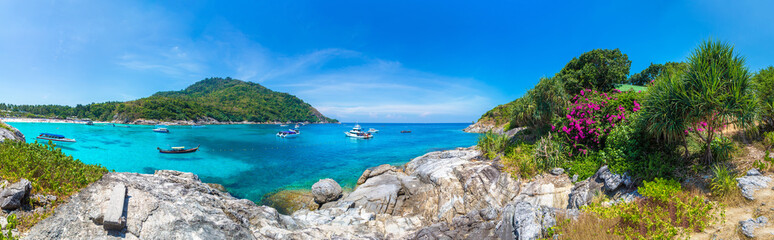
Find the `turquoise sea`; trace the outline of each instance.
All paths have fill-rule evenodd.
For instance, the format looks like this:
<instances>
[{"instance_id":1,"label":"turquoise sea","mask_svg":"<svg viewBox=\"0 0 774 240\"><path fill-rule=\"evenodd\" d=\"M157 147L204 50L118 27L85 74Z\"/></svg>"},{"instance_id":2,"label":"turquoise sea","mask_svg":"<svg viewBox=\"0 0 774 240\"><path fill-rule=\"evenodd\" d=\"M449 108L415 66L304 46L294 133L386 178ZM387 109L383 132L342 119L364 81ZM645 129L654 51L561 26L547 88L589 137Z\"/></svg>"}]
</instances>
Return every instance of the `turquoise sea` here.
<instances>
[{"instance_id":1,"label":"turquoise sea","mask_svg":"<svg viewBox=\"0 0 774 240\"><path fill-rule=\"evenodd\" d=\"M200 128L188 126L169 126L170 134L152 132L152 126L132 125L128 128L101 124L89 125L58 123L9 123L25 134L28 142L34 142L36 136L43 132L61 134L78 141L74 144L61 147L64 152L88 164L100 164L112 170L123 172L152 173L158 169L168 169L197 173L203 181L222 184L235 196L259 202L266 193L282 189L310 188L313 183L322 178L332 178L345 187L354 187L357 179L366 168L383 164L402 164L426 152L473 146L479 135L460 131L468 124L408 124L360 123L364 130L375 128L380 130L373 139L361 140L344 137L344 132L350 130L354 124L315 124L300 126L301 135L296 138L286 139L275 137L276 132L288 129L277 125L210 125ZM156 148L169 148L173 146L194 147L201 144L200 151L189 154L160 154ZM411 130L411 133L400 133L401 130Z\"/></svg>"}]
</instances>

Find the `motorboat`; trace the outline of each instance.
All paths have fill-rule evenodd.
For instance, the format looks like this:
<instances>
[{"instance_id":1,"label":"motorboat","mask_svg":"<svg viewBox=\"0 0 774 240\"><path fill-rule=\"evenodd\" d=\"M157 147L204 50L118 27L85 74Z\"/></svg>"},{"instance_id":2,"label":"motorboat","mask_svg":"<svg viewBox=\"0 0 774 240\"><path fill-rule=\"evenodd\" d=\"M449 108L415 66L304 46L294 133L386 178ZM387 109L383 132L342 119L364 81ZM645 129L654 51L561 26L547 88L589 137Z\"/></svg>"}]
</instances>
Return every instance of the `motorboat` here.
<instances>
[{"instance_id":1,"label":"motorboat","mask_svg":"<svg viewBox=\"0 0 774 240\"><path fill-rule=\"evenodd\" d=\"M401 133L411 133L411 131L409 130L402 130Z\"/></svg>"},{"instance_id":2,"label":"motorboat","mask_svg":"<svg viewBox=\"0 0 774 240\"><path fill-rule=\"evenodd\" d=\"M190 127L195 128L203 128L206 126L202 125L193 125Z\"/></svg>"},{"instance_id":3,"label":"motorboat","mask_svg":"<svg viewBox=\"0 0 774 240\"><path fill-rule=\"evenodd\" d=\"M356 124L353 128L353 129L347 132L345 132L345 135L349 137L361 139L368 139L373 137L374 136L370 133L362 131L362 129L360 125Z\"/></svg>"},{"instance_id":4,"label":"motorboat","mask_svg":"<svg viewBox=\"0 0 774 240\"><path fill-rule=\"evenodd\" d=\"M187 149L183 146L175 147L171 147L171 149L165 150L158 147L157 148L160 153L171 153L175 154L184 153L190 153L198 151L200 145L194 148L189 148Z\"/></svg>"},{"instance_id":5,"label":"motorboat","mask_svg":"<svg viewBox=\"0 0 774 240\"><path fill-rule=\"evenodd\" d=\"M156 128L152 130L155 132L160 133L169 133L169 130L166 128Z\"/></svg>"},{"instance_id":6,"label":"motorboat","mask_svg":"<svg viewBox=\"0 0 774 240\"><path fill-rule=\"evenodd\" d=\"M38 139L51 141L52 143L59 144L71 144L76 142L76 140L67 138L65 136L57 134L45 133L41 133L40 135L36 137Z\"/></svg>"},{"instance_id":7,"label":"motorboat","mask_svg":"<svg viewBox=\"0 0 774 240\"><path fill-rule=\"evenodd\" d=\"M368 133L378 133L379 131L379 130L372 128L371 127L368 131Z\"/></svg>"},{"instance_id":8,"label":"motorboat","mask_svg":"<svg viewBox=\"0 0 774 240\"><path fill-rule=\"evenodd\" d=\"M281 124L280 127L286 127L289 125L285 124Z\"/></svg>"},{"instance_id":9,"label":"motorboat","mask_svg":"<svg viewBox=\"0 0 774 240\"><path fill-rule=\"evenodd\" d=\"M292 138L296 137L300 135L300 131L296 129L290 129L287 131L281 131L276 134L276 136L284 138Z\"/></svg>"}]
</instances>

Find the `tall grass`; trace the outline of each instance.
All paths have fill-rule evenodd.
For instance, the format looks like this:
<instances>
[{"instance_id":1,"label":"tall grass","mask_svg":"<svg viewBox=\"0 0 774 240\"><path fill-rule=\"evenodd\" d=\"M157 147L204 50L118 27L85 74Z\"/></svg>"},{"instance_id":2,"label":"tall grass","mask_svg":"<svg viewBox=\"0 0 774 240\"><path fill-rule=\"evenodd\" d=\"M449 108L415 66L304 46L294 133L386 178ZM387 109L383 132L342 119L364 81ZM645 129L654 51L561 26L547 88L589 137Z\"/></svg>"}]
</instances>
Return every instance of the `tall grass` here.
<instances>
[{"instance_id":1,"label":"tall grass","mask_svg":"<svg viewBox=\"0 0 774 240\"><path fill-rule=\"evenodd\" d=\"M506 149L510 143L510 139L508 136L489 132L480 136L478 142L477 146L484 156L491 159L498 155L503 153Z\"/></svg>"}]
</instances>

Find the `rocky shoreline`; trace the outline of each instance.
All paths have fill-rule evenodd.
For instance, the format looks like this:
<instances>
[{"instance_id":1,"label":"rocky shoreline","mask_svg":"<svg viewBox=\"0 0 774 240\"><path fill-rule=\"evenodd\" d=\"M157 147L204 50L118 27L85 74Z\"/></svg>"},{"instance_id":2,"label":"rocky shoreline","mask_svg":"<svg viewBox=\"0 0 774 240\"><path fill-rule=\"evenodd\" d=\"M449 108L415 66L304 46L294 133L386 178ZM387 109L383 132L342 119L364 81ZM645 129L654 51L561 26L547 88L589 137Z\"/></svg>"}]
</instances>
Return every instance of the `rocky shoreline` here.
<instances>
[{"instance_id":1,"label":"rocky shoreline","mask_svg":"<svg viewBox=\"0 0 774 240\"><path fill-rule=\"evenodd\" d=\"M61 205L52 216L35 225L24 237L28 239L107 239L120 238L137 239L423 239L537 239L556 223L556 215L578 215L577 207L586 203L596 194L603 193L620 196L629 191L626 176L614 175L604 168L592 178L575 183L565 174L543 174L529 181L520 181L503 172L498 162L484 159L474 147L428 153L414 159L402 166L381 165L365 171L352 192L343 193L337 183L323 180L312 188L317 210L302 209L286 215L271 207L257 205L249 200L236 198L200 181L195 174L174 171L160 170L154 174L110 173L71 197L68 203ZM125 226L119 230L105 230L104 215L110 204L110 195L119 184L126 187L123 212Z\"/></svg>"}]
</instances>

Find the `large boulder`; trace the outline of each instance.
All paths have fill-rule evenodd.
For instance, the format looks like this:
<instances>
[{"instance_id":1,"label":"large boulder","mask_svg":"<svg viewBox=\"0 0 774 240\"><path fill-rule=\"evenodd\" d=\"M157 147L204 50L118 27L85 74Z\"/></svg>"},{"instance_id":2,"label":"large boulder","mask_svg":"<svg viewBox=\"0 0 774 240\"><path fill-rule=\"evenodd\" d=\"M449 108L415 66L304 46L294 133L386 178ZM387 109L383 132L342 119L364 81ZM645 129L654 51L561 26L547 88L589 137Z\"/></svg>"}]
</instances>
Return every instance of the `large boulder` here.
<instances>
[{"instance_id":1,"label":"large boulder","mask_svg":"<svg viewBox=\"0 0 774 240\"><path fill-rule=\"evenodd\" d=\"M29 198L31 189L32 189L31 182L26 179L22 179L18 182L10 185L4 188L0 193L0 209L7 210L14 210L20 208L25 201L25 200Z\"/></svg>"},{"instance_id":2,"label":"large boulder","mask_svg":"<svg viewBox=\"0 0 774 240\"><path fill-rule=\"evenodd\" d=\"M497 233L500 239L534 240L543 237L548 229L552 227L556 224L555 215L555 210L551 208L539 206L535 206L527 202L516 202L518 203L508 205L503 209L501 222L498 224Z\"/></svg>"},{"instance_id":3,"label":"large boulder","mask_svg":"<svg viewBox=\"0 0 774 240\"><path fill-rule=\"evenodd\" d=\"M334 180L329 178L327 179L322 179L320 180L312 186L312 194L314 195L314 199L318 204L322 204L333 201L338 200L342 195L342 187Z\"/></svg>"},{"instance_id":4,"label":"large boulder","mask_svg":"<svg viewBox=\"0 0 774 240\"><path fill-rule=\"evenodd\" d=\"M10 126L0 121L0 142L2 142L6 140L7 139L20 142L25 142L26 140L25 136L17 129Z\"/></svg>"},{"instance_id":5,"label":"large boulder","mask_svg":"<svg viewBox=\"0 0 774 240\"><path fill-rule=\"evenodd\" d=\"M772 180L771 178L762 175L755 169L751 169L744 177L736 178L737 181L737 185L741 190L744 197L750 200L754 200L753 196L755 191L759 189L767 188Z\"/></svg>"}]
</instances>

